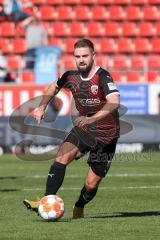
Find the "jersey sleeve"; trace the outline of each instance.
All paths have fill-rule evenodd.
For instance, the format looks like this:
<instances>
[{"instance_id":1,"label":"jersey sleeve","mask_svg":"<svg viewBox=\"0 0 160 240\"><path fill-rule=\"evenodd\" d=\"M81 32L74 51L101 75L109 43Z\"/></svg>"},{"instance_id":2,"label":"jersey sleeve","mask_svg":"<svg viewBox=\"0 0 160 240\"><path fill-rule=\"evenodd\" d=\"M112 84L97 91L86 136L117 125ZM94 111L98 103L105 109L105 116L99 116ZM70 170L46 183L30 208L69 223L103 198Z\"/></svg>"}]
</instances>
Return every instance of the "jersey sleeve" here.
<instances>
[{"instance_id":1,"label":"jersey sleeve","mask_svg":"<svg viewBox=\"0 0 160 240\"><path fill-rule=\"evenodd\" d=\"M115 83L114 82L110 74L108 73L110 72L105 71L101 73L100 76L100 84L104 92L104 93L106 96L110 94L114 94L115 93L120 94Z\"/></svg>"},{"instance_id":2,"label":"jersey sleeve","mask_svg":"<svg viewBox=\"0 0 160 240\"><path fill-rule=\"evenodd\" d=\"M62 88L67 88L67 85L69 72L65 72L57 81L56 83L57 87Z\"/></svg>"}]
</instances>

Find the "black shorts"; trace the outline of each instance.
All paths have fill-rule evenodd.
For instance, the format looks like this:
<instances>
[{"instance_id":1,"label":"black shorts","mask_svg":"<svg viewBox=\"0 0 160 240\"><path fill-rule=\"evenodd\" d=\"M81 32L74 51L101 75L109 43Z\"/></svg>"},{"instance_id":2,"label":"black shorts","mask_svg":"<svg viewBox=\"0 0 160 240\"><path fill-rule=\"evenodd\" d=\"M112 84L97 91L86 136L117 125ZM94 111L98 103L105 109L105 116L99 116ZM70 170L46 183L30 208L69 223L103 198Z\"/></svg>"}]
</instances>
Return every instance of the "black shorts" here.
<instances>
[{"instance_id":1,"label":"black shorts","mask_svg":"<svg viewBox=\"0 0 160 240\"><path fill-rule=\"evenodd\" d=\"M93 137L88 135L88 133L86 133L82 132L79 128L75 127L70 131L70 132L64 141L65 142L69 142L77 146L80 151L82 155L81 156L89 152L89 157L87 162L95 174L101 177L105 177L111 165L111 162L115 153L117 141L117 138L113 139L112 143L107 144L100 142L96 141Z\"/></svg>"}]
</instances>

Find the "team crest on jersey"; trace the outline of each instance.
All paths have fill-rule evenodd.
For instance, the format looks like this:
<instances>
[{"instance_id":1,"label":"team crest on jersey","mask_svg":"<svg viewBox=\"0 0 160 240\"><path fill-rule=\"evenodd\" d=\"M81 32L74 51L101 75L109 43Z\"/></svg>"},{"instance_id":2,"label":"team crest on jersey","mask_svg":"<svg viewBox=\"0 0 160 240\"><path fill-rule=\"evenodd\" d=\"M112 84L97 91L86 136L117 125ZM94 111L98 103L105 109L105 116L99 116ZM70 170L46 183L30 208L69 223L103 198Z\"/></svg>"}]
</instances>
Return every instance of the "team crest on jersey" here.
<instances>
[{"instance_id":1,"label":"team crest on jersey","mask_svg":"<svg viewBox=\"0 0 160 240\"><path fill-rule=\"evenodd\" d=\"M95 96L98 92L98 85L92 85L91 87L91 91Z\"/></svg>"}]
</instances>

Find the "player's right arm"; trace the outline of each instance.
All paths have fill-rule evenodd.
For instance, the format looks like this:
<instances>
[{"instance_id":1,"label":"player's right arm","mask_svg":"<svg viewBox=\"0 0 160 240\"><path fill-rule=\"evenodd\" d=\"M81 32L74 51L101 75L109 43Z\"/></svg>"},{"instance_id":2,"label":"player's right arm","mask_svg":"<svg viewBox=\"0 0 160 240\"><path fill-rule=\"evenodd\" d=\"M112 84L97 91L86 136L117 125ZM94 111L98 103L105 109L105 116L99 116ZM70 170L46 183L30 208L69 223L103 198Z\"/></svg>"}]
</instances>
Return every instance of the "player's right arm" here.
<instances>
[{"instance_id":1,"label":"player's right arm","mask_svg":"<svg viewBox=\"0 0 160 240\"><path fill-rule=\"evenodd\" d=\"M41 101L38 108L35 109L34 113L34 117L38 124L39 124L44 117L45 111L46 108L51 99L59 92L60 88L54 83L53 83L49 85L45 91Z\"/></svg>"},{"instance_id":2,"label":"player's right arm","mask_svg":"<svg viewBox=\"0 0 160 240\"><path fill-rule=\"evenodd\" d=\"M58 93L60 89L66 87L67 80L68 74L68 72L66 72L62 75L61 79L60 77L55 85L55 83L51 83L47 88L45 91L41 101L38 108L35 109L34 113L34 117L38 124L39 124L44 117L45 111L46 108L51 99Z\"/></svg>"}]
</instances>

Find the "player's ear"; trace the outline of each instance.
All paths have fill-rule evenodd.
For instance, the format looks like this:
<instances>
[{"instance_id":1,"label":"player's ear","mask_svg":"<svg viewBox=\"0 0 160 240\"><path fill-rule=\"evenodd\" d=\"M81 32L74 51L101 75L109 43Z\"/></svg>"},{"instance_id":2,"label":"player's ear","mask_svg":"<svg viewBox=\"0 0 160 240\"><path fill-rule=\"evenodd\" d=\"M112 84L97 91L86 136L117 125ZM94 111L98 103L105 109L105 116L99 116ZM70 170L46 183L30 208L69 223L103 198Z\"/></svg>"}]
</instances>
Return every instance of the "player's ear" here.
<instances>
[{"instance_id":1,"label":"player's ear","mask_svg":"<svg viewBox=\"0 0 160 240\"><path fill-rule=\"evenodd\" d=\"M95 61L95 54L96 54L93 50L93 58Z\"/></svg>"}]
</instances>

